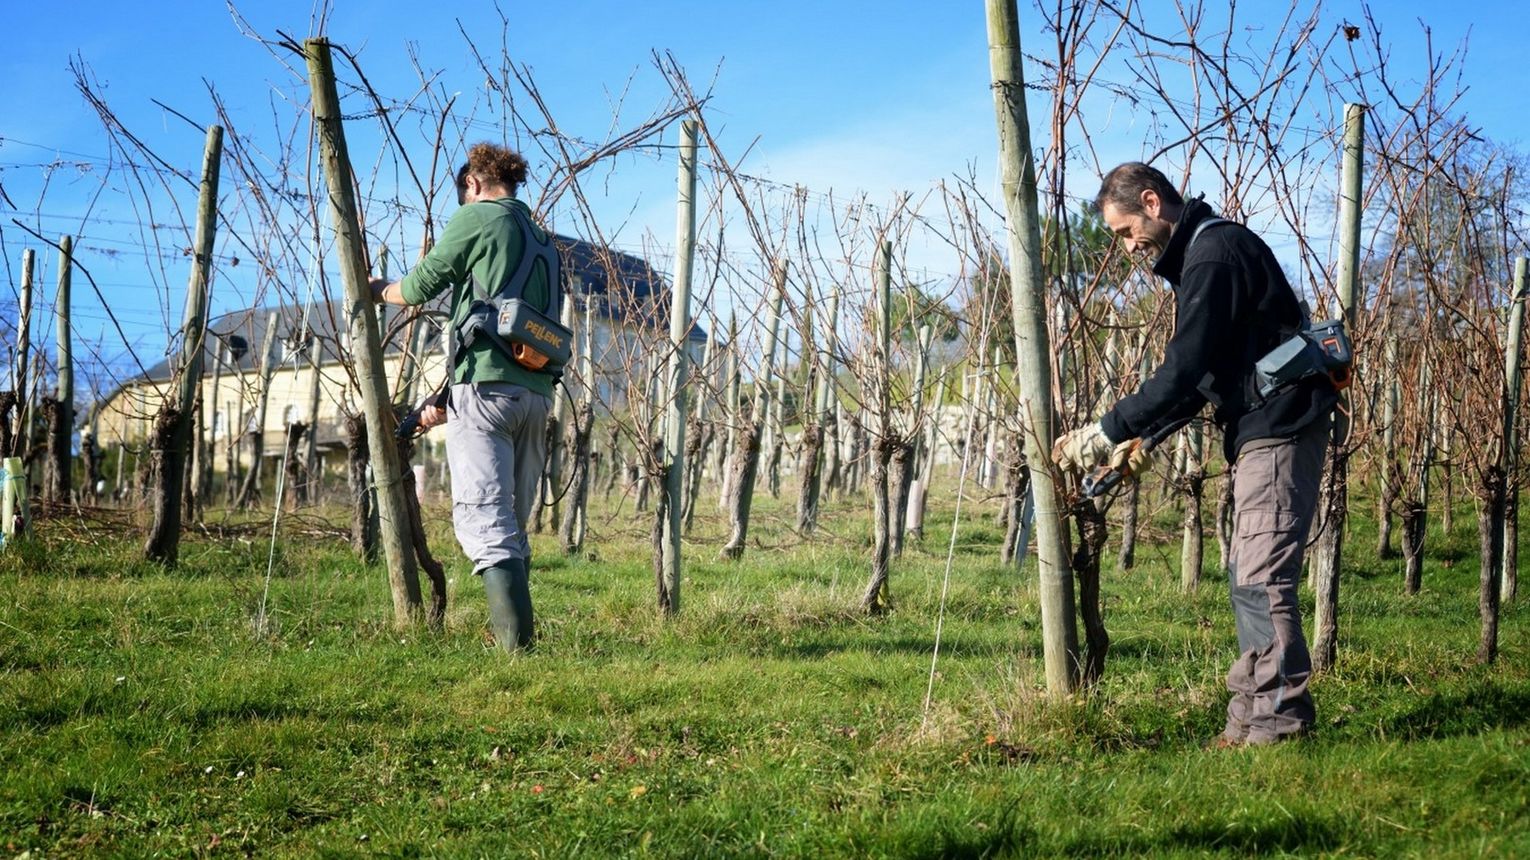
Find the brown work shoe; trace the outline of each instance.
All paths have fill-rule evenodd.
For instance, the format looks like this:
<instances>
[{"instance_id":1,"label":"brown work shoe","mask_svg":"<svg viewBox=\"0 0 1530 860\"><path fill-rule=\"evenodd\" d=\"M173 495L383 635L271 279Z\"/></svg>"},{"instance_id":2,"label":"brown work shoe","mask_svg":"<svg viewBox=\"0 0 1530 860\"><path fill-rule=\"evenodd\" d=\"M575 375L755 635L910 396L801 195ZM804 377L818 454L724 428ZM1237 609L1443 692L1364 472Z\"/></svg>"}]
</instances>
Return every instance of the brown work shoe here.
<instances>
[{"instance_id":1,"label":"brown work shoe","mask_svg":"<svg viewBox=\"0 0 1530 860\"><path fill-rule=\"evenodd\" d=\"M1225 750L1241 748L1248 745L1246 740L1235 738L1224 734L1220 734L1202 744L1202 748L1209 751Z\"/></svg>"}]
</instances>

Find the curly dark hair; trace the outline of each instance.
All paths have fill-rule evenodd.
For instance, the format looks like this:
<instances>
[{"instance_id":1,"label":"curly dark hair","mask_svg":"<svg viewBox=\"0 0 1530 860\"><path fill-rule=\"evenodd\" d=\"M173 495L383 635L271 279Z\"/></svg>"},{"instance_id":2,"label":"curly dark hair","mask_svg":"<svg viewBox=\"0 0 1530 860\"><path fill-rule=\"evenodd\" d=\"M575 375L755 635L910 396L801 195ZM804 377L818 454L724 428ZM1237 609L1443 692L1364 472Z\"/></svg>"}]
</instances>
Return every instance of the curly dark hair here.
<instances>
[{"instance_id":1,"label":"curly dark hair","mask_svg":"<svg viewBox=\"0 0 1530 860\"><path fill-rule=\"evenodd\" d=\"M514 195L527 176L528 164L524 157L514 150L487 142L479 142L470 147L467 162L457 171L456 186L460 194L465 187L466 177L471 174L486 182L504 185Z\"/></svg>"},{"instance_id":2,"label":"curly dark hair","mask_svg":"<svg viewBox=\"0 0 1530 860\"><path fill-rule=\"evenodd\" d=\"M1141 192L1150 189L1156 192L1162 201L1174 205L1183 205L1183 199L1180 193L1163 173L1157 169L1141 162L1128 162L1117 166L1107 173L1095 201L1095 207L1098 212L1106 202L1112 203L1124 214L1135 214L1142 212Z\"/></svg>"}]
</instances>

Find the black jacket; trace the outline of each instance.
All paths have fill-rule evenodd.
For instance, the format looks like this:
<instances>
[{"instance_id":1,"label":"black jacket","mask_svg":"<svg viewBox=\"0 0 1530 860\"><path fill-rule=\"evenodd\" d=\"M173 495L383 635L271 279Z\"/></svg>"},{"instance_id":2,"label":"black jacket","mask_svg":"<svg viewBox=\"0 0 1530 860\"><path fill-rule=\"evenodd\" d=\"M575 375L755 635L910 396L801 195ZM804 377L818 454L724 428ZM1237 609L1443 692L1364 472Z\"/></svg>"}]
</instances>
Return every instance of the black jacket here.
<instances>
[{"instance_id":1,"label":"black jacket","mask_svg":"<svg viewBox=\"0 0 1530 860\"><path fill-rule=\"evenodd\" d=\"M1249 440L1292 435L1313 421L1328 416L1338 398L1327 378L1309 378L1260 402L1253 379L1254 364L1300 325L1302 312L1296 296L1266 243L1241 224L1209 226L1189 248L1196 225L1216 215L1199 197L1187 203L1153 271L1173 284L1176 300L1176 326L1162 363L1135 393L1120 399L1100 421L1106 436L1116 443L1148 434L1178 419L1195 414L1209 401L1214 410L1214 420L1224 429L1224 455L1230 464Z\"/></svg>"}]
</instances>

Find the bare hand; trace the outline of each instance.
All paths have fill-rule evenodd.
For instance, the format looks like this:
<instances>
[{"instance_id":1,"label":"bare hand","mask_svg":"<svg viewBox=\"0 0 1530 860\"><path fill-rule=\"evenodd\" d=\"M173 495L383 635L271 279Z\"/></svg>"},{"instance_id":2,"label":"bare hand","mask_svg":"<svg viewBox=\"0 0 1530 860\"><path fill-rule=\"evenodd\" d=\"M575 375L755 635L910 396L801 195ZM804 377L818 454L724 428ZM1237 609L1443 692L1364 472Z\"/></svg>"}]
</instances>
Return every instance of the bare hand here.
<instances>
[{"instance_id":1,"label":"bare hand","mask_svg":"<svg viewBox=\"0 0 1530 860\"><path fill-rule=\"evenodd\" d=\"M447 419L446 409L433 405L423 406L420 412L420 426L427 430L436 426L446 423Z\"/></svg>"}]
</instances>

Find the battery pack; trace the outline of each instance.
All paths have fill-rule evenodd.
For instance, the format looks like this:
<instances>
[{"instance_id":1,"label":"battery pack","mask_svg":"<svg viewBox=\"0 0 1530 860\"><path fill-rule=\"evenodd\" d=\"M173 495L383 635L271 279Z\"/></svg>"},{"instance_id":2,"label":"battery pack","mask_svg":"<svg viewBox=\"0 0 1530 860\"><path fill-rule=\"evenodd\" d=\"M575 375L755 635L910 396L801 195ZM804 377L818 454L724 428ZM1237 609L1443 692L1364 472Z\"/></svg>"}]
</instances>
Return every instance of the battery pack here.
<instances>
[{"instance_id":1,"label":"battery pack","mask_svg":"<svg viewBox=\"0 0 1530 860\"><path fill-rule=\"evenodd\" d=\"M572 354L572 332L556 320L552 319L520 299L495 299L498 336L512 346L512 357L519 363L531 370L545 370L550 366L560 369L568 363Z\"/></svg>"}]
</instances>

